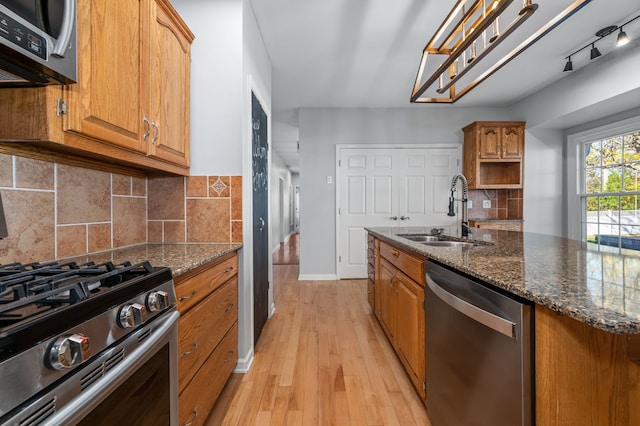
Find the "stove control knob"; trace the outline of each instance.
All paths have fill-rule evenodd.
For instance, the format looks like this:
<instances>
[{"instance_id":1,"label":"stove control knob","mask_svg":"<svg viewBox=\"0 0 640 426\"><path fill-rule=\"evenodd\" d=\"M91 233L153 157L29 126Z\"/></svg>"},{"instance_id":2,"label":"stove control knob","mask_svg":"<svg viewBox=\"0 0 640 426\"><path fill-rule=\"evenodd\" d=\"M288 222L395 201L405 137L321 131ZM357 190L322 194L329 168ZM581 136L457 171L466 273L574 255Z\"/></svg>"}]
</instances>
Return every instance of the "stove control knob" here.
<instances>
[{"instance_id":1,"label":"stove control knob","mask_svg":"<svg viewBox=\"0 0 640 426\"><path fill-rule=\"evenodd\" d=\"M72 334L72 335L60 337L55 340L49 351L48 362L48 366L56 370L61 370L70 368L83 362L90 357L90 346L88 337L81 334Z\"/></svg>"},{"instance_id":2,"label":"stove control knob","mask_svg":"<svg viewBox=\"0 0 640 426\"><path fill-rule=\"evenodd\" d=\"M147 307L150 312L157 312L166 309L169 305L169 293L165 291L153 291L147 295L146 302Z\"/></svg>"},{"instance_id":3,"label":"stove control knob","mask_svg":"<svg viewBox=\"0 0 640 426\"><path fill-rule=\"evenodd\" d=\"M142 324L147 320L147 314L145 306L137 303L124 305L120 310L118 316L118 325L122 328L132 328Z\"/></svg>"}]
</instances>

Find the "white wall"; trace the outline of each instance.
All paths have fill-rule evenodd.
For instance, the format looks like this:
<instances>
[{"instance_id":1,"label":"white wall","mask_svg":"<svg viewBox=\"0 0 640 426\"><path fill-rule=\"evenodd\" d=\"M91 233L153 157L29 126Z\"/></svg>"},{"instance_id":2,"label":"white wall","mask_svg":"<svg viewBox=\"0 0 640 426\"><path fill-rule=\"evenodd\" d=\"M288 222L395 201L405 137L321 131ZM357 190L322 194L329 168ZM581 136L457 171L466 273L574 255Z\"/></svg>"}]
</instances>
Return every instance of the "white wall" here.
<instances>
[{"instance_id":1,"label":"white wall","mask_svg":"<svg viewBox=\"0 0 640 426\"><path fill-rule=\"evenodd\" d=\"M640 42L635 42L571 74L510 107L516 119L527 121L525 152L524 231L564 236L568 236L568 220L575 220L567 217L567 200L570 195L567 188L566 135L629 117L640 104Z\"/></svg>"},{"instance_id":2,"label":"white wall","mask_svg":"<svg viewBox=\"0 0 640 426\"><path fill-rule=\"evenodd\" d=\"M290 171L285 164L283 160L275 151L271 151L270 186L270 192L271 196L270 205L270 216L272 220L270 228L270 247L272 252L278 249L281 241L280 238L281 232L286 237L290 235L293 231L293 226L290 225L292 219L289 206L293 198L292 176ZM283 182L283 189L284 211L281 212L280 197L280 182L281 178ZM284 229L280 229L280 218L281 214L283 215Z\"/></svg>"},{"instance_id":3,"label":"white wall","mask_svg":"<svg viewBox=\"0 0 640 426\"><path fill-rule=\"evenodd\" d=\"M475 120L508 120L513 119L508 110L493 108L463 108L439 105L427 107L418 106L411 108L302 108L299 113L300 135L300 219L301 223L300 252L300 275L319 276L331 276L336 274L335 235L335 185L326 183L326 176L332 176L335 183L335 144L411 144L462 143L463 139L461 128Z\"/></svg>"},{"instance_id":4,"label":"white wall","mask_svg":"<svg viewBox=\"0 0 640 426\"><path fill-rule=\"evenodd\" d=\"M191 50L191 104L190 111L191 133L191 161L190 174L195 175L240 175L242 171L242 91L243 87L242 60L242 23L243 15L242 0L211 1L203 0L182 0L171 2L195 35Z\"/></svg>"},{"instance_id":5,"label":"white wall","mask_svg":"<svg viewBox=\"0 0 640 426\"><path fill-rule=\"evenodd\" d=\"M239 296L239 361L236 370L245 371L253 360L253 281L251 179L251 90L255 90L269 116L271 104L271 65L249 0L183 0L174 2L174 6L194 33L195 39L192 48L191 85L191 175L243 175L243 247L240 253ZM273 302L272 287L269 294L270 306Z\"/></svg>"}]
</instances>

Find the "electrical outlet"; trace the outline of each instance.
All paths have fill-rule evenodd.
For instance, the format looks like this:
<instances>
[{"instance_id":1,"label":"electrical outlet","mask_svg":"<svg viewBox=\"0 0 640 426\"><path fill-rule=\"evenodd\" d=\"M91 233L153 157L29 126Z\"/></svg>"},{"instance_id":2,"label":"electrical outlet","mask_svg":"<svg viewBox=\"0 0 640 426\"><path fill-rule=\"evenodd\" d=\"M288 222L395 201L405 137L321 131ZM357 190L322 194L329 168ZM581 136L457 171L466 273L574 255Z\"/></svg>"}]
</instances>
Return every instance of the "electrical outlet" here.
<instances>
[{"instance_id":1,"label":"electrical outlet","mask_svg":"<svg viewBox=\"0 0 640 426\"><path fill-rule=\"evenodd\" d=\"M472 200L468 200L467 205L467 206L469 209L473 208L473 202Z\"/></svg>"},{"instance_id":2,"label":"electrical outlet","mask_svg":"<svg viewBox=\"0 0 640 426\"><path fill-rule=\"evenodd\" d=\"M491 208L491 200L483 200L483 208Z\"/></svg>"}]
</instances>

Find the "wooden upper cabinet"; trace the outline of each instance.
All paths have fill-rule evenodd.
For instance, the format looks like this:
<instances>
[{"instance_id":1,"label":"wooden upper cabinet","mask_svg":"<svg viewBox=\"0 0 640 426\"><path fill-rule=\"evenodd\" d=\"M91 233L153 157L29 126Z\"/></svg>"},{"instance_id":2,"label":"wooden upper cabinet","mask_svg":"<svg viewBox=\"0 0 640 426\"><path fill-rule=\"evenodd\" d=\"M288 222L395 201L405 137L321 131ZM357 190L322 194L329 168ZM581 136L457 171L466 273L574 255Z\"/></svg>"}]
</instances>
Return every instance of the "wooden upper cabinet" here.
<instances>
[{"instance_id":1,"label":"wooden upper cabinet","mask_svg":"<svg viewBox=\"0 0 640 426\"><path fill-rule=\"evenodd\" d=\"M152 20L150 29L151 65L150 81L151 81L150 95L151 138L149 146L149 155L184 166L189 166L189 127L190 81L190 44L194 37L165 1L152 2Z\"/></svg>"},{"instance_id":2,"label":"wooden upper cabinet","mask_svg":"<svg viewBox=\"0 0 640 426\"><path fill-rule=\"evenodd\" d=\"M496 127L480 127L478 130L479 146L479 150L478 154L480 158L500 158L501 150L500 135L501 137L501 129Z\"/></svg>"},{"instance_id":3,"label":"wooden upper cabinet","mask_svg":"<svg viewBox=\"0 0 640 426\"><path fill-rule=\"evenodd\" d=\"M104 162L149 170L160 170L183 175L189 174L190 45L195 37L167 0L79 0L77 33L78 53L78 83L69 85L28 88L3 89L4 102L0 104L0 121L11 125L0 128L0 148L2 152L29 155L23 144L8 145L4 142L30 142L53 153L96 159Z\"/></svg>"},{"instance_id":4,"label":"wooden upper cabinet","mask_svg":"<svg viewBox=\"0 0 640 426\"><path fill-rule=\"evenodd\" d=\"M149 4L145 1L107 0L82 1L78 8L78 41L80 54L78 58L78 84L69 85L66 92L67 112L64 129L139 152L146 153L143 117L147 109L146 102L147 93L142 76L149 74L148 66L149 60L148 53L144 48L142 23Z\"/></svg>"},{"instance_id":5,"label":"wooden upper cabinet","mask_svg":"<svg viewBox=\"0 0 640 426\"><path fill-rule=\"evenodd\" d=\"M525 122L474 122L464 128L464 173L467 178L470 189L480 189L523 188L524 136Z\"/></svg>"}]
</instances>

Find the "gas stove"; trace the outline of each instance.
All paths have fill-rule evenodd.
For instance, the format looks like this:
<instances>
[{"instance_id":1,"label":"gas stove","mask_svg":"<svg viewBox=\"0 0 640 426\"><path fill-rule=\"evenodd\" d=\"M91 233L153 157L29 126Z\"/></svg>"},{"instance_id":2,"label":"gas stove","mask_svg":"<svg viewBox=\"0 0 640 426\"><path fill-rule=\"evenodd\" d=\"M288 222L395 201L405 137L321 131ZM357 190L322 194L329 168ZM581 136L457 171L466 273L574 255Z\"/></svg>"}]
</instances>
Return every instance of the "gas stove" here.
<instances>
[{"instance_id":1,"label":"gas stove","mask_svg":"<svg viewBox=\"0 0 640 426\"><path fill-rule=\"evenodd\" d=\"M108 374L109 370L135 352L154 331L165 326L161 320L173 312L172 321L177 321L175 292L170 268L153 268L149 262L96 263L51 262L47 263L14 263L0 266L0 378L0 423L23 424L24 418L30 418L26 424L37 424L63 410L82 392ZM45 401L43 407L38 406L40 400Z\"/></svg>"}]
</instances>

